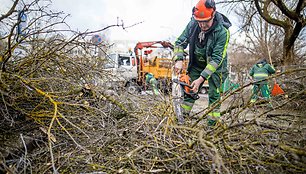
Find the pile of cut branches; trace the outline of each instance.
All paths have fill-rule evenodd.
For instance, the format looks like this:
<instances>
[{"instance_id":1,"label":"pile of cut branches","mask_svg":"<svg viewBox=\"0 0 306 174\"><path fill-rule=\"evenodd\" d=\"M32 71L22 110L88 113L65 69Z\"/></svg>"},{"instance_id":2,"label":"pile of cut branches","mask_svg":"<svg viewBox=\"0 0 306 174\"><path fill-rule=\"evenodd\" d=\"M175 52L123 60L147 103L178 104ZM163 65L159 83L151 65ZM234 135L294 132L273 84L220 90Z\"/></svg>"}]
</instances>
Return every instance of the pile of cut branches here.
<instances>
[{"instance_id":1,"label":"pile of cut branches","mask_svg":"<svg viewBox=\"0 0 306 174\"><path fill-rule=\"evenodd\" d=\"M116 78L102 68L107 55L94 56L90 54L93 45L86 40L92 33L76 33L69 39L57 34L56 30L50 30L51 24L46 28L41 28L18 39L14 32L18 24L11 21L18 14L12 12L13 17L0 20L1 25L10 24L8 34L0 37L4 48L1 53L0 90L0 133L0 172L19 173L89 173L93 172L118 173L305 173L306 151L305 111L301 108L305 107L305 68L301 67L291 68L275 76L280 84L284 84L285 95L273 97L271 102L274 108L266 108L265 101L259 101L251 106L248 99L251 94L247 91L252 84L243 84L223 98L220 102L226 106L216 127L208 127L206 123L207 114L212 108L205 108L189 117L184 125L177 125L170 96L166 95L162 97L147 95L138 95L127 93L124 88L118 91L106 89L104 83ZM53 15L43 11L37 18L49 22L60 16L57 12ZM22 56L14 53L17 48L24 51ZM85 53L77 55L72 54L74 49ZM302 85L297 90L295 82ZM33 1L32 5L36 7L38 1ZM286 79L289 83L283 82L279 79ZM25 10L33 9L25 5ZM98 47L103 52L107 48ZM52 37L48 34L55 32Z\"/></svg>"},{"instance_id":2,"label":"pile of cut branches","mask_svg":"<svg viewBox=\"0 0 306 174\"><path fill-rule=\"evenodd\" d=\"M63 63L61 67L70 70L62 73L40 69L31 77L27 77L8 72L1 72L1 92L2 96L1 107L2 118L15 126L6 125L6 133L18 133L14 136L20 147L12 148L7 147L8 151L2 154L1 168L5 171L43 173L50 171L62 173L84 173L89 172L124 173L269 173L305 173L306 152L305 112L301 110L282 110L305 96L305 89L296 93L286 92L286 96L278 96L271 99L274 109L266 108L264 102L260 101L254 105L250 105L245 97L249 93L244 91L250 84L241 87L226 96L221 102L227 106L217 127L211 128L206 125L206 115L210 108L206 108L190 117L184 125L177 125L171 102L171 96L164 96L164 100L155 96L130 94L123 91L117 92L106 90L101 86L83 86L75 82L78 73L67 74L75 69L84 69L89 73L91 68L74 60L74 64ZM288 70L285 74L291 74L295 72L306 71L303 69ZM17 116L25 117L20 120L13 118ZM71 61L66 56L63 61ZM2 146L2 151L7 146Z\"/></svg>"}]
</instances>

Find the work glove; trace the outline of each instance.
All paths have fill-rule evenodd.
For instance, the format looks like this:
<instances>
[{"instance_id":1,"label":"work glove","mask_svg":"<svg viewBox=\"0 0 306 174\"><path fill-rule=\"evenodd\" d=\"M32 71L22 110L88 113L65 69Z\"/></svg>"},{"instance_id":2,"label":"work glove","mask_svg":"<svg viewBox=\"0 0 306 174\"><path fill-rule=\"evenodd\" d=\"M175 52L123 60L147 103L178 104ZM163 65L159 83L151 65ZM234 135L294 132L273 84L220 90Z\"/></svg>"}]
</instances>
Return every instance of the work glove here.
<instances>
[{"instance_id":1,"label":"work glove","mask_svg":"<svg viewBox=\"0 0 306 174\"><path fill-rule=\"evenodd\" d=\"M195 80L191 83L192 88L192 92L193 90L196 94L198 92L199 88L199 86L203 83L205 82L203 81L207 80L202 76L199 77L199 78Z\"/></svg>"}]
</instances>

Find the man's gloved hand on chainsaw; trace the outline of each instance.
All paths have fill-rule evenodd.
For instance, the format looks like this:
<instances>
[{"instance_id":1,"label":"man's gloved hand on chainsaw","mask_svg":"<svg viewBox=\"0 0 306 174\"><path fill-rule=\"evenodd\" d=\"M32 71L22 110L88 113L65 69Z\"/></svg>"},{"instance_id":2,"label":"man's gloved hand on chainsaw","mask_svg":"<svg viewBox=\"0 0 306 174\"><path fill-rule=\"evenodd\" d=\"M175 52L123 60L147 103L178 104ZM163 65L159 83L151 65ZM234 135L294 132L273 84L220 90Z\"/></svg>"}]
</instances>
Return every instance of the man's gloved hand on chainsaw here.
<instances>
[{"instance_id":1,"label":"man's gloved hand on chainsaw","mask_svg":"<svg viewBox=\"0 0 306 174\"><path fill-rule=\"evenodd\" d=\"M207 80L203 77L201 75L199 78L195 80L191 83L192 88L192 92L193 90L196 94L198 92L199 88L199 86L203 83L205 82L203 81Z\"/></svg>"}]
</instances>

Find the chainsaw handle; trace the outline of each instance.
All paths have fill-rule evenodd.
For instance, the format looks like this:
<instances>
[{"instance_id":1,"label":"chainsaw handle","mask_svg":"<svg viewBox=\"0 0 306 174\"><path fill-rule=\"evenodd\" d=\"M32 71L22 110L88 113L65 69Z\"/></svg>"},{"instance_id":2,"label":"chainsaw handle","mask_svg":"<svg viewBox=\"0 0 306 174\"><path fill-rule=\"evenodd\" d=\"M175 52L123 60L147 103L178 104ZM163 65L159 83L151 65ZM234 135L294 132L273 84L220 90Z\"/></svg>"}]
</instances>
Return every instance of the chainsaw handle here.
<instances>
[{"instance_id":1,"label":"chainsaw handle","mask_svg":"<svg viewBox=\"0 0 306 174\"><path fill-rule=\"evenodd\" d=\"M196 93L187 93L185 94L189 96L195 100L196 100L200 98L198 94Z\"/></svg>"},{"instance_id":2,"label":"chainsaw handle","mask_svg":"<svg viewBox=\"0 0 306 174\"><path fill-rule=\"evenodd\" d=\"M189 92L184 91L186 90L184 89L183 88L184 94L189 96L195 100L196 100L200 98L198 94L193 92L187 93ZM173 79L173 82L176 83L181 84L179 85L185 86L189 88L191 88L193 87L188 84L184 82L180 81L177 79Z\"/></svg>"},{"instance_id":3,"label":"chainsaw handle","mask_svg":"<svg viewBox=\"0 0 306 174\"><path fill-rule=\"evenodd\" d=\"M184 82L180 81L177 79L173 79L173 82L176 83L177 83L183 86L188 86L186 87L193 89L191 88L193 87L188 84Z\"/></svg>"}]
</instances>

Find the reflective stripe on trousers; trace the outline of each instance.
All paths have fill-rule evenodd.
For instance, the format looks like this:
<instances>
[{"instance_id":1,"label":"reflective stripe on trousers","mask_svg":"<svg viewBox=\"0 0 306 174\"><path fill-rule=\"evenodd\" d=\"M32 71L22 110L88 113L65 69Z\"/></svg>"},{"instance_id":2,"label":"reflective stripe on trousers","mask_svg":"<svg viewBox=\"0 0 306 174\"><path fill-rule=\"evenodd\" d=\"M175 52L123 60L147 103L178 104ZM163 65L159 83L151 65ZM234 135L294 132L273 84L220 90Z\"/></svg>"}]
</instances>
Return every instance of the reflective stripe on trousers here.
<instances>
[{"instance_id":1,"label":"reflective stripe on trousers","mask_svg":"<svg viewBox=\"0 0 306 174\"><path fill-rule=\"evenodd\" d=\"M191 111L194 104L194 103L184 101L181 105L182 110L184 115L189 115Z\"/></svg>"}]
</instances>

